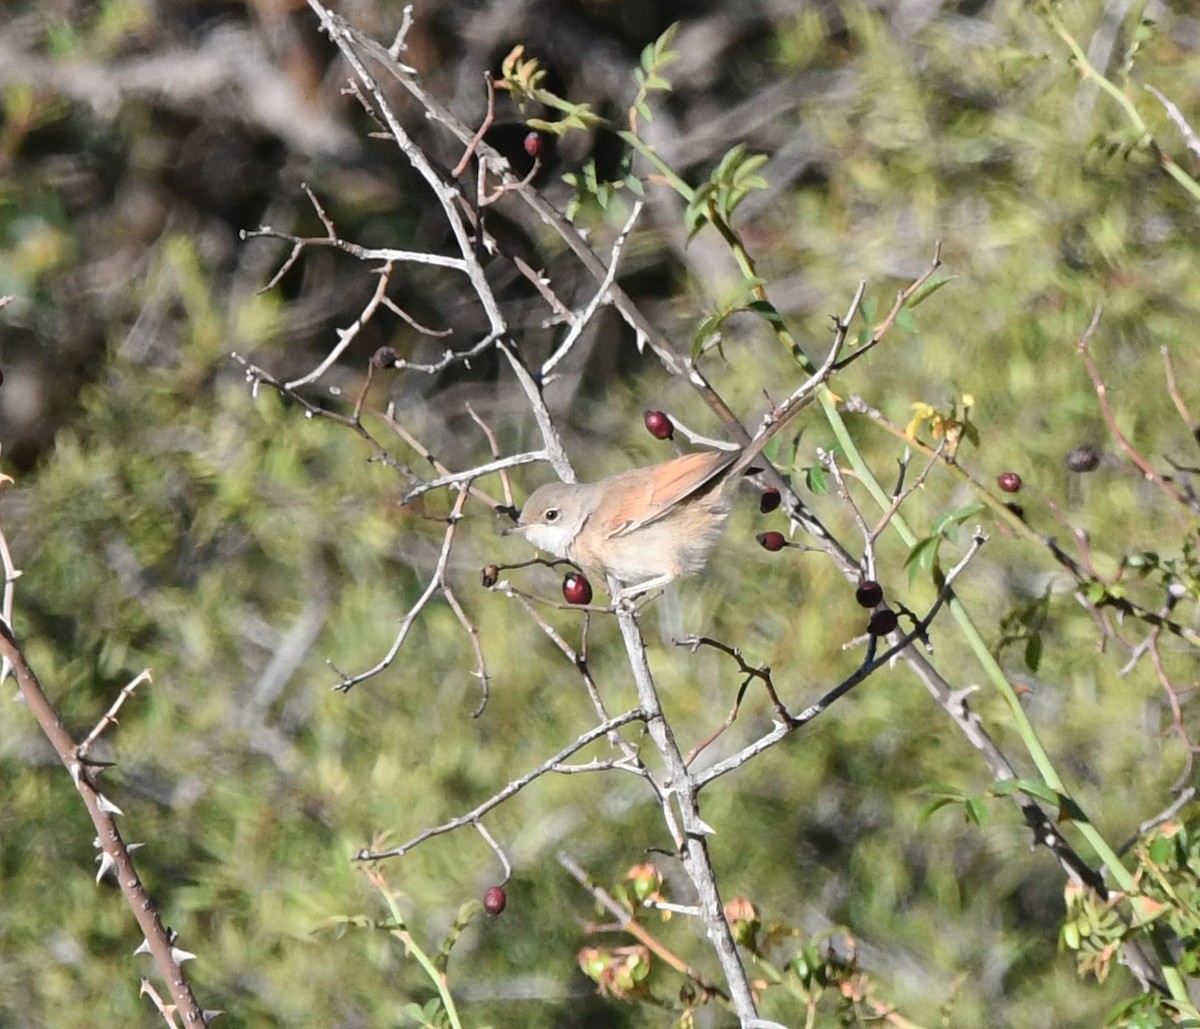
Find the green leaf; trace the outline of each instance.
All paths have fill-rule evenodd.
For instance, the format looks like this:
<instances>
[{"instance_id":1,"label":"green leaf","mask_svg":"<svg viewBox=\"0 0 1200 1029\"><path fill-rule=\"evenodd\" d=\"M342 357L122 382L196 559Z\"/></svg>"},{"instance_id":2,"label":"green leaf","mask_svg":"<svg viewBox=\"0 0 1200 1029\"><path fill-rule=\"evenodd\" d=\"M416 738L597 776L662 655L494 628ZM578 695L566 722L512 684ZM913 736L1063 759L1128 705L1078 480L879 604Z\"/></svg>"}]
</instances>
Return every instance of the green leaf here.
<instances>
[{"instance_id":1,"label":"green leaf","mask_svg":"<svg viewBox=\"0 0 1200 1029\"><path fill-rule=\"evenodd\" d=\"M430 1024L426 1018L424 1009L416 1003L411 1002L404 1005L400 1010L401 1015L415 1022L419 1025L426 1026Z\"/></svg>"},{"instance_id":2,"label":"green leaf","mask_svg":"<svg viewBox=\"0 0 1200 1029\"><path fill-rule=\"evenodd\" d=\"M690 353L692 361L696 361L702 354L705 346L719 331L726 316L719 314L714 314L706 317L702 320L693 336Z\"/></svg>"},{"instance_id":3,"label":"green leaf","mask_svg":"<svg viewBox=\"0 0 1200 1029\"><path fill-rule=\"evenodd\" d=\"M1039 667L1043 652L1043 639L1040 633L1034 632L1027 640L1024 653L1024 660L1027 668L1035 673Z\"/></svg>"},{"instance_id":4,"label":"green leaf","mask_svg":"<svg viewBox=\"0 0 1200 1029\"><path fill-rule=\"evenodd\" d=\"M988 814L986 804L981 798L969 798L966 803L966 812L969 819L976 825L982 828L986 825Z\"/></svg>"},{"instance_id":5,"label":"green leaf","mask_svg":"<svg viewBox=\"0 0 1200 1029\"><path fill-rule=\"evenodd\" d=\"M947 284L958 277L946 274L938 274L926 281L908 300L906 304L906 309L912 309L918 306Z\"/></svg>"},{"instance_id":6,"label":"green leaf","mask_svg":"<svg viewBox=\"0 0 1200 1029\"><path fill-rule=\"evenodd\" d=\"M1018 779L998 780L993 784L991 792L997 796L1008 796L1018 792L1022 792L1034 798L1057 807L1062 807L1063 797L1042 780Z\"/></svg>"},{"instance_id":7,"label":"green leaf","mask_svg":"<svg viewBox=\"0 0 1200 1029\"><path fill-rule=\"evenodd\" d=\"M947 533L947 529L953 526L957 526L968 520L984 509L982 502L972 501L964 505L945 512L933 521L931 531L935 534L944 536L948 539L954 538Z\"/></svg>"},{"instance_id":8,"label":"green leaf","mask_svg":"<svg viewBox=\"0 0 1200 1029\"><path fill-rule=\"evenodd\" d=\"M1159 834L1151 842L1149 849L1149 855L1152 862L1159 866L1166 866L1173 856L1174 849L1174 841L1170 838Z\"/></svg>"},{"instance_id":9,"label":"green leaf","mask_svg":"<svg viewBox=\"0 0 1200 1029\"><path fill-rule=\"evenodd\" d=\"M929 574L935 565L939 548L942 541L940 536L935 535L921 539L913 546L908 555L905 564L908 571L909 584L913 583L921 573Z\"/></svg>"}]
</instances>

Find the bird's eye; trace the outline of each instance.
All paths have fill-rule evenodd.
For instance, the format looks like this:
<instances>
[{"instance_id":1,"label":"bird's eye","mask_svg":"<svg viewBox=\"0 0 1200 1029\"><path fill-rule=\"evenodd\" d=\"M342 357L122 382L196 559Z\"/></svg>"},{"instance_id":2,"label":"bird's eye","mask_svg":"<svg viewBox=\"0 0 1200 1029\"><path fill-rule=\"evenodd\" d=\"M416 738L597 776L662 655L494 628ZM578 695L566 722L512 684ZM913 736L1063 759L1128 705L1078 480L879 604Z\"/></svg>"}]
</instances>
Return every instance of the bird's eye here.
<instances>
[{"instance_id":1,"label":"bird's eye","mask_svg":"<svg viewBox=\"0 0 1200 1029\"><path fill-rule=\"evenodd\" d=\"M544 518L547 523L552 523L557 521L560 515L560 509L554 508L549 508L544 513Z\"/></svg>"}]
</instances>

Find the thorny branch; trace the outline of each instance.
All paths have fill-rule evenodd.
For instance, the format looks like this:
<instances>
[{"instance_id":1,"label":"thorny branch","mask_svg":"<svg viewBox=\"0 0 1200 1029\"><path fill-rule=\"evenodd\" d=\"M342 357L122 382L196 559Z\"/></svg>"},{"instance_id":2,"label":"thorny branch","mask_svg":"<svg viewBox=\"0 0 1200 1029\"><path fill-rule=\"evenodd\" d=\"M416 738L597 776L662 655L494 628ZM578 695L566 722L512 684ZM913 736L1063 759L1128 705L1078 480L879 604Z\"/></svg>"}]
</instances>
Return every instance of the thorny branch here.
<instances>
[{"instance_id":1,"label":"thorny branch","mask_svg":"<svg viewBox=\"0 0 1200 1029\"><path fill-rule=\"evenodd\" d=\"M177 1014L187 1026L206 1026L211 1013L201 1009L181 964L194 956L175 946L176 936L163 924L156 905L141 880L131 854L139 845L126 843L115 820L124 813L99 789L98 778L106 766L87 757L87 752L103 730L115 722L115 715L136 686L149 679L145 672L127 685L84 742L77 745L71 738L31 667L6 617L0 620L0 655L15 677L22 698L69 774L86 807L97 833L95 844L100 852L97 880L112 875L146 940L139 951L150 953L171 994L173 1005L167 1005L150 990L165 1018L169 1013L171 1026ZM6 580L11 583L16 577L2 530L0 535Z\"/></svg>"}]
</instances>

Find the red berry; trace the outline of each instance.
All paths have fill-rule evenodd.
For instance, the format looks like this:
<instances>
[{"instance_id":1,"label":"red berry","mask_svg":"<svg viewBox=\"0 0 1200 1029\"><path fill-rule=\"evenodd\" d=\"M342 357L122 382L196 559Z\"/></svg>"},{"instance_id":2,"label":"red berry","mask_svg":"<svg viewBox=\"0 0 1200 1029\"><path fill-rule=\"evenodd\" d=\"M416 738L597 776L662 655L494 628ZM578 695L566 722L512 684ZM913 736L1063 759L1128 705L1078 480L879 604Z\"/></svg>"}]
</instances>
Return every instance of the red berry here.
<instances>
[{"instance_id":1,"label":"red berry","mask_svg":"<svg viewBox=\"0 0 1200 1029\"><path fill-rule=\"evenodd\" d=\"M673 438L674 426L668 415L661 411L654 410L645 412L644 417L644 423L648 431L657 439L665 440Z\"/></svg>"},{"instance_id":2,"label":"red berry","mask_svg":"<svg viewBox=\"0 0 1200 1029\"><path fill-rule=\"evenodd\" d=\"M766 514L776 510L781 505L781 495L779 490L773 487L769 487L760 495L760 512Z\"/></svg>"},{"instance_id":3,"label":"red berry","mask_svg":"<svg viewBox=\"0 0 1200 1029\"><path fill-rule=\"evenodd\" d=\"M874 608L883 600L883 587L875 580L865 580L860 582L856 590L855 597L858 604L865 608Z\"/></svg>"},{"instance_id":4,"label":"red berry","mask_svg":"<svg viewBox=\"0 0 1200 1029\"><path fill-rule=\"evenodd\" d=\"M486 891L483 903L484 908L488 915L495 917L502 913L505 908L507 900L506 891L500 886L492 886Z\"/></svg>"},{"instance_id":5,"label":"red berry","mask_svg":"<svg viewBox=\"0 0 1200 1029\"><path fill-rule=\"evenodd\" d=\"M783 534L777 531L770 531L759 533L756 537L757 542L765 549L771 552L777 552L783 549L788 545L786 539Z\"/></svg>"},{"instance_id":6,"label":"red berry","mask_svg":"<svg viewBox=\"0 0 1200 1029\"><path fill-rule=\"evenodd\" d=\"M572 572L564 578L562 589L563 594L568 603L573 604L585 605L591 602L593 595L592 588L587 578L580 574Z\"/></svg>"},{"instance_id":7,"label":"red berry","mask_svg":"<svg viewBox=\"0 0 1200 1029\"><path fill-rule=\"evenodd\" d=\"M1020 490L1022 485L1021 477L1016 473L1011 471L1007 471L1000 474L997 478L997 483L1000 489L1005 492L1014 493Z\"/></svg>"},{"instance_id":8,"label":"red berry","mask_svg":"<svg viewBox=\"0 0 1200 1029\"><path fill-rule=\"evenodd\" d=\"M868 624L868 633L874 636L886 636L897 628L898 622L896 614L887 607L873 612Z\"/></svg>"},{"instance_id":9,"label":"red berry","mask_svg":"<svg viewBox=\"0 0 1200 1029\"><path fill-rule=\"evenodd\" d=\"M523 144L523 148L528 155L535 158L541 155L542 143L541 138L536 131L531 131L524 137Z\"/></svg>"}]
</instances>

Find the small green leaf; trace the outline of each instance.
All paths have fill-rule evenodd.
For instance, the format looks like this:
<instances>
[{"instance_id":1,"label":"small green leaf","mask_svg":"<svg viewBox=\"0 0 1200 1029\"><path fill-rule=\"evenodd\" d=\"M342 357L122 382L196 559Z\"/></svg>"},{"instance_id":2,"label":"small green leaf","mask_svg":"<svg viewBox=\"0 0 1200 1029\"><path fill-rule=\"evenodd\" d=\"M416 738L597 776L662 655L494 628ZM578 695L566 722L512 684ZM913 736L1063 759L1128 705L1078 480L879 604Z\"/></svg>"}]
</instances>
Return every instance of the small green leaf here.
<instances>
[{"instance_id":1,"label":"small green leaf","mask_svg":"<svg viewBox=\"0 0 1200 1029\"><path fill-rule=\"evenodd\" d=\"M415 1022L419 1025L425 1026L429 1025L422 1007L415 1003L410 1002L404 1005L400 1010L401 1015Z\"/></svg>"},{"instance_id":2,"label":"small green leaf","mask_svg":"<svg viewBox=\"0 0 1200 1029\"><path fill-rule=\"evenodd\" d=\"M1174 841L1168 837L1159 834L1151 843L1149 849L1149 855L1152 862L1159 866L1166 866L1171 859L1174 849Z\"/></svg>"},{"instance_id":3,"label":"small green leaf","mask_svg":"<svg viewBox=\"0 0 1200 1029\"><path fill-rule=\"evenodd\" d=\"M946 535L947 527L960 525L964 522L983 510L984 505L976 500L945 512L934 521L931 530L934 534Z\"/></svg>"},{"instance_id":4,"label":"small green leaf","mask_svg":"<svg viewBox=\"0 0 1200 1029\"><path fill-rule=\"evenodd\" d=\"M935 565L942 538L936 535L922 538L911 548L905 563L910 584L914 582L921 573L929 573Z\"/></svg>"},{"instance_id":5,"label":"small green leaf","mask_svg":"<svg viewBox=\"0 0 1200 1029\"><path fill-rule=\"evenodd\" d=\"M1027 639L1024 654L1024 660L1027 668L1035 673L1039 667L1043 652L1043 640L1040 633L1034 633Z\"/></svg>"},{"instance_id":6,"label":"small green leaf","mask_svg":"<svg viewBox=\"0 0 1200 1029\"><path fill-rule=\"evenodd\" d=\"M1079 934L1078 927L1073 923L1066 923L1061 928L1059 937L1061 946L1073 951L1079 950L1081 943L1081 938Z\"/></svg>"},{"instance_id":7,"label":"small green leaf","mask_svg":"<svg viewBox=\"0 0 1200 1029\"><path fill-rule=\"evenodd\" d=\"M1063 797L1043 781L1026 779L1022 778L1014 780L999 780L993 785L992 792L997 795L1009 795L1015 792L1022 792L1034 798L1061 808Z\"/></svg>"},{"instance_id":8,"label":"small green leaf","mask_svg":"<svg viewBox=\"0 0 1200 1029\"><path fill-rule=\"evenodd\" d=\"M946 274L940 274L932 277L924 283L907 301L906 308L911 309L917 307L935 293L950 282L958 277Z\"/></svg>"},{"instance_id":9,"label":"small green leaf","mask_svg":"<svg viewBox=\"0 0 1200 1029\"><path fill-rule=\"evenodd\" d=\"M724 320L724 315L711 315L704 318L701 322L693 336L690 353L693 361L697 360L702 354L706 344L717 334Z\"/></svg>"}]
</instances>

